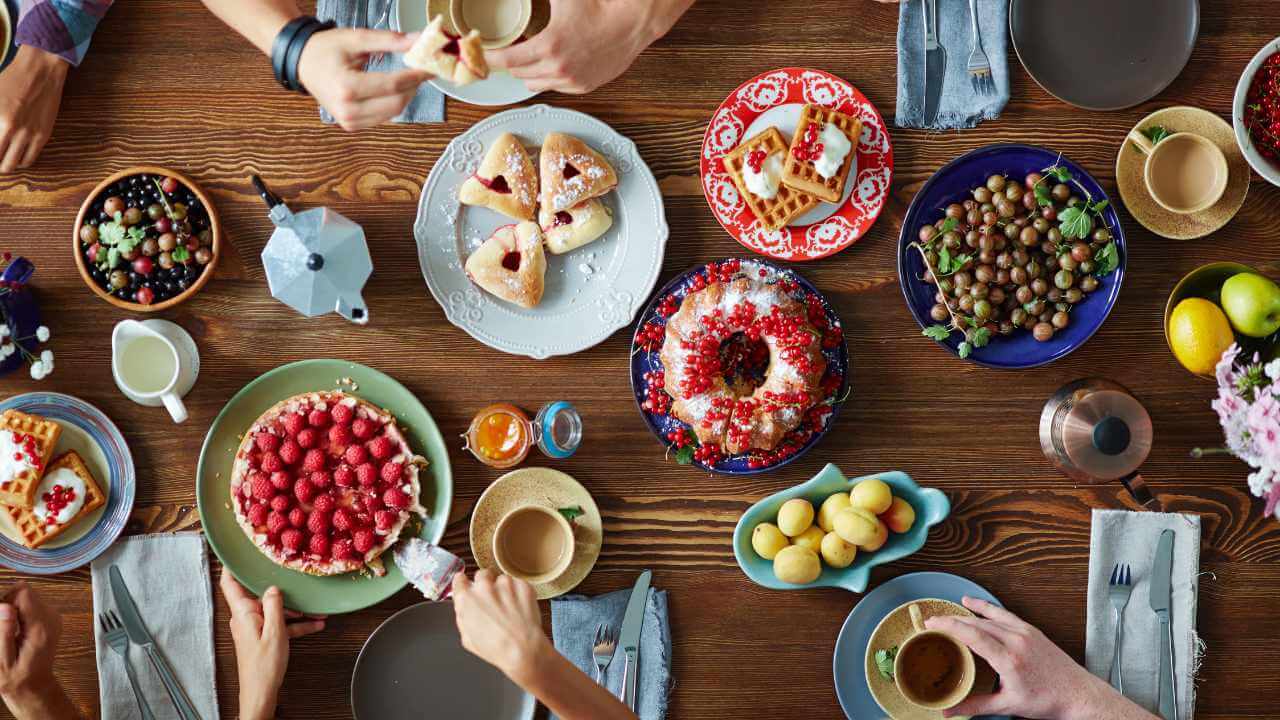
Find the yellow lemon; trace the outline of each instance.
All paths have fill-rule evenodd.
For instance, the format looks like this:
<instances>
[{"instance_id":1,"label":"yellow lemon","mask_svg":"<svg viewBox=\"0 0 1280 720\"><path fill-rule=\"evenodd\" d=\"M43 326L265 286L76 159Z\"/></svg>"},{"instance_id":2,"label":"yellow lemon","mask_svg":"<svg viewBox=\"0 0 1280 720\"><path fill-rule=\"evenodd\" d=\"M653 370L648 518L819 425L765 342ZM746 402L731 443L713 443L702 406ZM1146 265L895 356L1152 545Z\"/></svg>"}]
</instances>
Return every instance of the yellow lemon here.
<instances>
[{"instance_id":1,"label":"yellow lemon","mask_svg":"<svg viewBox=\"0 0 1280 720\"><path fill-rule=\"evenodd\" d=\"M1177 304L1170 316L1168 330L1170 344L1177 359L1185 368L1198 375L1212 375L1221 355L1234 341L1232 329L1224 312L1214 302L1201 298L1187 298Z\"/></svg>"}]
</instances>

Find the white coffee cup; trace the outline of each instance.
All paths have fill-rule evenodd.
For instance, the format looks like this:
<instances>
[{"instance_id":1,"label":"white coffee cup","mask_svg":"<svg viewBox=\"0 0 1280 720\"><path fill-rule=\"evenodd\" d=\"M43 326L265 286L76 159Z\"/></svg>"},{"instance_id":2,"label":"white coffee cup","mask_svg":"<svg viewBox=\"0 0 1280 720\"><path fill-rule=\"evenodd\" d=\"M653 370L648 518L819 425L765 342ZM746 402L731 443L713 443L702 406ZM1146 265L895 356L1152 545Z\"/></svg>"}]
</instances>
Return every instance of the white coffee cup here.
<instances>
[{"instance_id":1,"label":"white coffee cup","mask_svg":"<svg viewBox=\"0 0 1280 720\"><path fill-rule=\"evenodd\" d=\"M169 337L137 320L123 320L115 326L112 337L112 370L114 379L121 392L136 403L152 406L164 405L176 423L182 423L189 417L178 388L180 381L191 373L190 362Z\"/></svg>"}]
</instances>

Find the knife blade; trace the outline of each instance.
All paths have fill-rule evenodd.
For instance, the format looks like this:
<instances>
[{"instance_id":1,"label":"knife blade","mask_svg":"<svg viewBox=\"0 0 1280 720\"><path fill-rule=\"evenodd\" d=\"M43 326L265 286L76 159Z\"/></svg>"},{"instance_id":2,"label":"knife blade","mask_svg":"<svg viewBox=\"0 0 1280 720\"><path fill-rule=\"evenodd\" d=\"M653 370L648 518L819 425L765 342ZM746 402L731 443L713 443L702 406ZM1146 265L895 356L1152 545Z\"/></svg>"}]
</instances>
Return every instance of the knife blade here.
<instances>
[{"instance_id":1,"label":"knife blade","mask_svg":"<svg viewBox=\"0 0 1280 720\"><path fill-rule=\"evenodd\" d=\"M619 642L624 654L626 662L621 698L628 708L635 712L638 660L638 646L646 608L652 573L650 570L644 570L636 581L628 602L619 638Z\"/></svg>"},{"instance_id":2,"label":"knife blade","mask_svg":"<svg viewBox=\"0 0 1280 720\"><path fill-rule=\"evenodd\" d=\"M940 109L940 99L944 81L946 61L945 48L938 43L937 9L936 0L922 0L924 19L924 124L928 127L936 122Z\"/></svg>"},{"instance_id":3,"label":"knife blade","mask_svg":"<svg viewBox=\"0 0 1280 720\"><path fill-rule=\"evenodd\" d=\"M114 564L109 568L110 586L114 601L131 642L143 648L157 673L163 682L171 700L183 720L201 720L200 716L185 693L164 656L160 653L153 637L146 627L118 566Z\"/></svg>"},{"instance_id":4,"label":"knife blade","mask_svg":"<svg viewBox=\"0 0 1280 720\"><path fill-rule=\"evenodd\" d=\"M1149 591L1151 608L1159 620L1158 643L1160 650L1159 664L1158 703L1160 715L1166 720L1177 720L1176 679L1173 672L1174 668L1171 616L1171 580L1174 531L1166 528L1160 536L1153 561Z\"/></svg>"}]
</instances>

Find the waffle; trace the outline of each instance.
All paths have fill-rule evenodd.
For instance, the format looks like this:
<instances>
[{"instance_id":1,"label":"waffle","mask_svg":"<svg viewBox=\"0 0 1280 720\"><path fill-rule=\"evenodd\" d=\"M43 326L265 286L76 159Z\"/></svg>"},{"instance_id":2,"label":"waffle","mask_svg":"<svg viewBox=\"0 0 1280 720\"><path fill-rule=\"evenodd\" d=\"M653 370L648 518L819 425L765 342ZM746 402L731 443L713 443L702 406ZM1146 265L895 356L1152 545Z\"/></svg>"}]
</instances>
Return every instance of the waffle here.
<instances>
[{"instance_id":1,"label":"waffle","mask_svg":"<svg viewBox=\"0 0 1280 720\"><path fill-rule=\"evenodd\" d=\"M38 416L31 415L14 410L8 410L0 414L0 431L33 436L39 461L35 466L26 465L11 477L0 477L0 503L20 508L31 508L34 504L37 487L53 452L61 433L61 428L57 423Z\"/></svg>"},{"instance_id":2,"label":"waffle","mask_svg":"<svg viewBox=\"0 0 1280 720\"><path fill-rule=\"evenodd\" d=\"M0 505L0 511L4 515L3 519L14 538L30 548L37 548L55 538L105 503L105 495L80 456L75 451L68 451L54 459L48 466L46 476L61 468L65 468L75 473L83 482L85 486L84 502L80 509L68 522L60 524L48 524L40 519L31 508L18 508L7 505Z\"/></svg>"},{"instance_id":3,"label":"waffle","mask_svg":"<svg viewBox=\"0 0 1280 720\"><path fill-rule=\"evenodd\" d=\"M789 150L781 181L791 187L810 193L827 202L839 202L843 195L844 189L859 142L861 130L861 120L837 111L814 104L805 104L790 146L795 147L801 140L809 124L817 124L820 132L826 124L833 124L845 134L852 146L837 173L828 179L819 174L811 161L797 159Z\"/></svg>"},{"instance_id":4,"label":"waffle","mask_svg":"<svg viewBox=\"0 0 1280 720\"><path fill-rule=\"evenodd\" d=\"M787 148L783 136L777 128L772 127L748 139L723 157L723 165L730 174L739 192L751 211L768 230L779 230L794 219L817 205L819 201L811 194L780 184L777 195L771 199L760 198L748 190L743 173L746 155L752 150L759 148L764 149L768 155L777 152L787 153Z\"/></svg>"}]
</instances>

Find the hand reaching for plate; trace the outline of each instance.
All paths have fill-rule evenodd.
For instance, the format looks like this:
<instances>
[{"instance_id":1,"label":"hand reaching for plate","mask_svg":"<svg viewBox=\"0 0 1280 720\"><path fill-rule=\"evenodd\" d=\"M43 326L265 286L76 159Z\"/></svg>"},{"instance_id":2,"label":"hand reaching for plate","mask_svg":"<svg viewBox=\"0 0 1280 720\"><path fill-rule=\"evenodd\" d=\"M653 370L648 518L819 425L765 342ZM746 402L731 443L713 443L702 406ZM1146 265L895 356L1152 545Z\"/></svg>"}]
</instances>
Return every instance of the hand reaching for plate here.
<instances>
[{"instance_id":1,"label":"hand reaching for plate","mask_svg":"<svg viewBox=\"0 0 1280 720\"><path fill-rule=\"evenodd\" d=\"M949 717L957 715L1012 715L1049 720L1070 720L1089 718L1093 720L1156 720L1151 715L1075 662L1039 630L1005 609L979 599L963 597L963 605L979 617L934 617L926 620L927 628L947 633L963 642L975 653L985 659L1000 676L1000 689L992 694L972 696L944 713Z\"/></svg>"},{"instance_id":2,"label":"hand reaching for plate","mask_svg":"<svg viewBox=\"0 0 1280 720\"><path fill-rule=\"evenodd\" d=\"M81 716L64 692L53 673L55 655L62 629L61 617L57 611L43 602L26 582L18 582L0 605L0 696L17 720L78 720Z\"/></svg>"},{"instance_id":3,"label":"hand reaching for plate","mask_svg":"<svg viewBox=\"0 0 1280 720\"><path fill-rule=\"evenodd\" d=\"M550 90L573 94L588 93L612 80L626 71L641 52L668 31L694 0L551 0L551 15L547 27L529 40L501 49L486 52L486 60L492 67L505 68L535 92Z\"/></svg>"},{"instance_id":4,"label":"hand reaching for plate","mask_svg":"<svg viewBox=\"0 0 1280 720\"><path fill-rule=\"evenodd\" d=\"M426 73L412 68L393 72L369 72L365 70L370 55L381 52L402 53L411 48L417 36L385 31L340 28L314 34L304 48L298 66L298 76L302 84L345 130L355 130L373 126L391 119L401 112L413 98L420 84L431 77Z\"/></svg>"},{"instance_id":5,"label":"hand reaching for plate","mask_svg":"<svg viewBox=\"0 0 1280 720\"><path fill-rule=\"evenodd\" d=\"M268 720L275 717L277 696L288 665L290 640L324 630L324 617L306 616L283 607L283 595L277 587L268 588L261 600L248 593L224 567L220 579L220 588L228 604L231 614L230 626L237 660L241 720Z\"/></svg>"}]
</instances>

